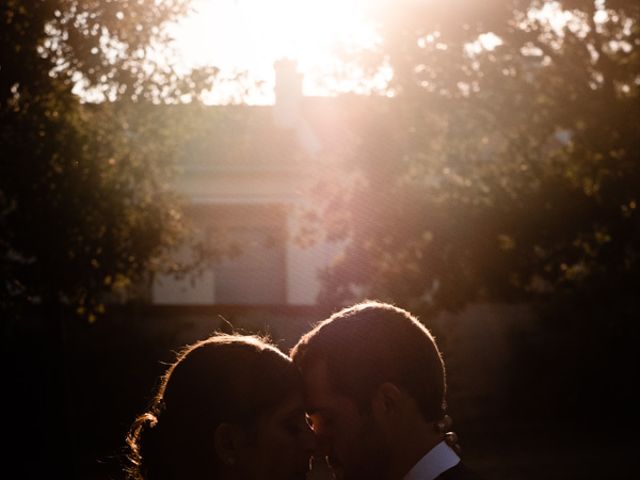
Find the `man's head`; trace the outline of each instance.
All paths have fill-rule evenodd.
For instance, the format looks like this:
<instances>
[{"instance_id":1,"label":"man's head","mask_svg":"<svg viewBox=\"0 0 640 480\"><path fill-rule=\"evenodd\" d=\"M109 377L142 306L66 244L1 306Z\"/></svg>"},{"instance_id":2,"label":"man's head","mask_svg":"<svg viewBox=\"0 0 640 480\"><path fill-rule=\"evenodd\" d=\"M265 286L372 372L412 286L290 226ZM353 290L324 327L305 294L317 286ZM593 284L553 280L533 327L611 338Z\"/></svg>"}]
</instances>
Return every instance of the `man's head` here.
<instances>
[{"instance_id":1,"label":"man's head","mask_svg":"<svg viewBox=\"0 0 640 480\"><path fill-rule=\"evenodd\" d=\"M346 478L383 478L388 476L392 456L403 448L402 444L416 422L425 425L439 420L444 416L445 380L444 364L433 337L409 312L388 304L373 302L365 302L342 310L321 323L301 339L291 352L291 356L303 375L309 412L314 427L326 449L333 465L343 470Z\"/></svg>"}]
</instances>

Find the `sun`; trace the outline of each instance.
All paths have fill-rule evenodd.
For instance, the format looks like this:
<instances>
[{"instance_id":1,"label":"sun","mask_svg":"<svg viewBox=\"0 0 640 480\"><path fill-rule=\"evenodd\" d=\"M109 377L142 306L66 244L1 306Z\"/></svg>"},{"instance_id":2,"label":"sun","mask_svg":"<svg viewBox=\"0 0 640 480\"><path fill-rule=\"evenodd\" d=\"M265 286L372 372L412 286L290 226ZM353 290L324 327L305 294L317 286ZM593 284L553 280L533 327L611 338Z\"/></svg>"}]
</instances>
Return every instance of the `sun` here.
<instances>
[{"instance_id":1,"label":"sun","mask_svg":"<svg viewBox=\"0 0 640 480\"><path fill-rule=\"evenodd\" d=\"M377 41L375 26L366 18L366 1L360 0L192 0L193 12L170 28L181 67L186 69L202 65L214 65L225 71L246 71L254 78L268 82L273 74L273 63L280 58L295 59L301 72L316 72L330 71L337 61L336 49L350 49L371 48Z\"/></svg>"}]
</instances>

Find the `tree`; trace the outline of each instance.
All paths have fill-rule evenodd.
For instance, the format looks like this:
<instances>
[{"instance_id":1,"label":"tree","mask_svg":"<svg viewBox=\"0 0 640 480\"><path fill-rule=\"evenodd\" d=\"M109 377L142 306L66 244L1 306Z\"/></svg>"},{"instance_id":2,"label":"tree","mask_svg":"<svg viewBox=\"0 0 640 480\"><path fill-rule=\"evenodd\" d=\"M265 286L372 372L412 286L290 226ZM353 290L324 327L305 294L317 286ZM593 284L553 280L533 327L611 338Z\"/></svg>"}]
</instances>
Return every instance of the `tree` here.
<instances>
[{"instance_id":1,"label":"tree","mask_svg":"<svg viewBox=\"0 0 640 480\"><path fill-rule=\"evenodd\" d=\"M378 297L402 303L426 317L443 310L458 310L473 302L526 302L537 306L541 315L537 333L521 340L519 348L539 377L554 384L548 399L561 409L568 402L604 399L593 391L618 392L605 400L627 402L632 398L624 378L629 372L616 366L637 362L630 343L638 338L640 272L639 153L640 123L640 5L630 1L501 1L475 2L462 0L454 2L407 2L380 18L382 41L379 58L385 58L395 73L389 88L395 93L393 116L376 116L359 126L362 148L344 163L356 181L330 195L324 188L322 221L331 236L348 240L343 258L325 272L323 299L329 303L350 301L360 297ZM520 383L532 403L531 387ZM532 376L520 375L525 383Z\"/></svg>"},{"instance_id":2,"label":"tree","mask_svg":"<svg viewBox=\"0 0 640 480\"><path fill-rule=\"evenodd\" d=\"M351 239L342 263L327 272L326 296L339 300L350 295L350 286L364 287L366 294L413 301L427 309L455 309L476 300L520 300L596 288L615 279L622 285L635 275L639 246L637 203L639 171L636 145L640 126L635 113L638 109L638 53L640 9L632 2L563 2L460 2L439 11L430 3L422 14L407 7L403 16L383 25L384 53L395 72L390 88L396 92L393 122L383 117L361 126L362 150L351 159L348 167L358 171L362 180L353 184L347 196L340 190L325 213L326 224L333 226L336 212L350 214L349 228L329 233ZM426 2L408 2L417 9ZM553 25L561 17L567 22Z\"/></svg>"},{"instance_id":3,"label":"tree","mask_svg":"<svg viewBox=\"0 0 640 480\"><path fill-rule=\"evenodd\" d=\"M91 319L102 310L103 295L134 282L155 265L154 260L178 243L186 229L177 198L168 186L173 172L172 150L181 134L157 106L196 96L210 86L216 69L202 69L185 76L176 74L163 56L169 42L163 26L187 12L189 0L149 1L45 0L22 2L9 0L0 6L1 37L0 58L0 115L2 154L0 169L0 271L4 275L0 287L0 308L14 310L26 305L72 305L82 315ZM98 100L99 104L88 104L87 99Z\"/></svg>"},{"instance_id":4,"label":"tree","mask_svg":"<svg viewBox=\"0 0 640 480\"><path fill-rule=\"evenodd\" d=\"M74 420L68 401L69 324L80 315L85 322L74 322L75 327L84 327L103 310L102 302L110 293L135 282L160 263L157 259L181 241L186 227L178 199L169 186L173 171L174 148L189 125L167 113L173 109L161 106L197 96L210 86L216 69L202 69L185 76L177 75L163 58L168 40L163 26L188 11L188 0L34 0L29 2L10 0L0 3L0 303L2 364L6 366L3 389L8 420L6 424L11 462L2 472L9 477L15 467L20 478L86 478L74 470L79 462Z\"/></svg>"}]
</instances>

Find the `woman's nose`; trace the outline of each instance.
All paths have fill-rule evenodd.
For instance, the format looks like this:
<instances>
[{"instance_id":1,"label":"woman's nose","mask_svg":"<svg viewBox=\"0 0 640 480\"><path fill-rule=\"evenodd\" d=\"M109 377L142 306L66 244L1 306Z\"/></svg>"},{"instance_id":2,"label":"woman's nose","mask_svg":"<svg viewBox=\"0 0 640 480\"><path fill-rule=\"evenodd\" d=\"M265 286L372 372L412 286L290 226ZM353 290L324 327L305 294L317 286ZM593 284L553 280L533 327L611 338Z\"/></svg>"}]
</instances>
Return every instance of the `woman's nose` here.
<instances>
[{"instance_id":1,"label":"woman's nose","mask_svg":"<svg viewBox=\"0 0 640 480\"><path fill-rule=\"evenodd\" d=\"M318 441L317 437L311 429L312 428L306 428L302 435L301 442L303 448L305 452L309 453L311 455L315 455L318 449Z\"/></svg>"},{"instance_id":2,"label":"woman's nose","mask_svg":"<svg viewBox=\"0 0 640 480\"><path fill-rule=\"evenodd\" d=\"M313 435L314 439L315 451L315 455L319 457L325 457L330 455L332 450L331 445L330 437L326 434L321 432L314 432Z\"/></svg>"}]
</instances>

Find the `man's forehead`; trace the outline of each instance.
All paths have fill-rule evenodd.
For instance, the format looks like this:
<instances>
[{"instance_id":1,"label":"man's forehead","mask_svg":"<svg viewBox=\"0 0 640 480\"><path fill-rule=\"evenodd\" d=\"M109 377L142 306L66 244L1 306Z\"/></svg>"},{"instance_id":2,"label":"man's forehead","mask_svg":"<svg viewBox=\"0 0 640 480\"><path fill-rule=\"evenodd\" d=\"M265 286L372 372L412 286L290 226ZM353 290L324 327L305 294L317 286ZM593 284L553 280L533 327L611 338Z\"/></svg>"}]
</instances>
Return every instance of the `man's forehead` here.
<instances>
[{"instance_id":1,"label":"man's forehead","mask_svg":"<svg viewBox=\"0 0 640 480\"><path fill-rule=\"evenodd\" d=\"M307 410L311 412L328 408L334 403L338 396L332 387L329 371L326 363L323 359L313 362L302 369L305 402L307 406Z\"/></svg>"},{"instance_id":2,"label":"man's forehead","mask_svg":"<svg viewBox=\"0 0 640 480\"><path fill-rule=\"evenodd\" d=\"M325 360L316 360L304 366L301 372L305 389L305 393L317 393L331 390L331 383L329 370Z\"/></svg>"}]
</instances>

